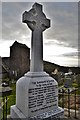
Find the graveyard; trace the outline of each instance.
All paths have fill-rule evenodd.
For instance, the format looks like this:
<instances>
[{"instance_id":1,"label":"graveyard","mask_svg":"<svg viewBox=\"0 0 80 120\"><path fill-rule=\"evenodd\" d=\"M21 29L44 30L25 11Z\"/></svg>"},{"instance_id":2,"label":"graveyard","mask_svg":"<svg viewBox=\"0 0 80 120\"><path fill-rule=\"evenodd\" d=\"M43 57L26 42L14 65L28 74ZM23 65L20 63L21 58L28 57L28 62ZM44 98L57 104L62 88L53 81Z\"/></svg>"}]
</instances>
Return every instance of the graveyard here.
<instances>
[{"instance_id":1,"label":"graveyard","mask_svg":"<svg viewBox=\"0 0 80 120\"><path fill-rule=\"evenodd\" d=\"M13 81L11 82L10 83L9 78L3 80L8 82L8 81L9 81L9 82L9 86L12 90L12 91L11 95L8 96L7 107L7 118L10 114L10 106L14 105L16 102L16 84L15 79L11 80ZM64 95L65 93L64 98L64 102L61 100L63 99L62 96L63 96L61 92L58 91L59 93L58 97L59 101L58 100L59 106L63 107L64 105L65 110L64 113L67 118L68 116L68 111L66 109L68 109L69 105L68 107L68 94L65 92L69 89L65 88L64 91L65 91ZM71 92L73 93L70 93L70 110L75 110L75 92ZM78 86L76 88L78 88L76 92L76 111L79 110L80 102L79 104L80 100L79 102L79 97L77 96L80 96L80 92L79 88L80 90L80 85L78 84L77 83ZM74 118L75 114L74 116L75 113L74 112L69 114L71 114L70 118L71 117ZM6 118L6 106L4 109L5 112L4 113L4 118ZM62 86L60 85L57 87L59 88ZM78 112L77 114L77 120L78 118ZM64 85L63 83L62 87ZM75 87L74 85L74 90L75 88ZM79 78L80 80L80 77Z\"/></svg>"},{"instance_id":2,"label":"graveyard","mask_svg":"<svg viewBox=\"0 0 80 120\"><path fill-rule=\"evenodd\" d=\"M31 29L31 58L29 61L30 53L29 55L30 50L26 46L21 44L17 42L15 42L11 48L11 50L14 54L13 47L15 44L19 45L19 51L18 51L20 54L21 47L26 48L23 52L22 54L23 60L22 58L23 63L27 60L29 64L23 64L21 62L19 58L11 55L10 58L7 58L8 64L10 63L12 64L12 68L8 69L4 67L3 62L2 64L4 71L4 73L9 70L8 75L2 79L2 84L0 78L0 102L1 100L0 107L0 118L4 120L8 118L11 119L15 119L24 120L22 119L29 120L52 120L59 119L59 120L67 118L68 119L79 119L80 111L80 74L79 72L80 68L77 67L75 68L66 67L53 64L53 68L51 63L44 61L43 63L43 32L47 29L51 27L51 20L46 17L46 13L43 12L43 7L41 4L35 3L31 6L33 7L28 10L30 11L24 11L22 15L22 21L23 25L27 24L28 28L25 29ZM15 57L16 58L18 59L17 63L15 60L15 67L14 66L13 61ZM22 64L18 70L16 66ZM22 66L28 66L26 69ZM13 66L16 70L13 70ZM5 59L2 59L5 61L6 57ZM28 52L26 50L27 48Z\"/></svg>"},{"instance_id":3,"label":"graveyard","mask_svg":"<svg viewBox=\"0 0 80 120\"><path fill-rule=\"evenodd\" d=\"M79 112L80 101L79 103L80 99L79 101L80 96L79 98L80 94L80 86L79 82L80 78L80 74L72 74L72 78L75 78L72 80L72 84L67 78L67 82L66 79L66 77L60 73L63 73L59 71L57 74L58 75L57 79L58 77L58 102L59 106L60 106L64 108L65 108L64 114L67 118L69 114L69 111L66 109L70 109L70 118L72 117L72 119L73 119L75 115L75 111L71 113L72 110L76 110L74 109L76 108L77 120L79 115L77 112L78 110ZM8 77L3 79L3 84L4 82L8 83L9 87L13 90L12 91L11 95L7 96L8 101L7 102L7 117L10 116L10 107L16 103L16 81L15 77L11 79L11 78ZM3 110L5 111L3 112L2 113L2 117L4 113L4 118L6 118L6 104L3 105L5 106ZM76 107L75 105L75 88L76 90ZM3 102L5 98L6 97L2 97L1 99L0 97L0 101L2 99ZM66 89L64 86L64 84L68 85ZM50 72L50 74L53 78L56 76L53 76ZM68 89L70 89L71 93L67 93L69 92ZM71 98L67 98L69 97L68 95L70 95L70 97ZM68 99L69 99L70 103L68 101ZM68 103L69 105L70 104L70 108L69 107ZM48 67L48 69L51 68L49 67ZM49 70L50 71L52 69ZM65 75L65 72L64 73Z\"/></svg>"}]
</instances>

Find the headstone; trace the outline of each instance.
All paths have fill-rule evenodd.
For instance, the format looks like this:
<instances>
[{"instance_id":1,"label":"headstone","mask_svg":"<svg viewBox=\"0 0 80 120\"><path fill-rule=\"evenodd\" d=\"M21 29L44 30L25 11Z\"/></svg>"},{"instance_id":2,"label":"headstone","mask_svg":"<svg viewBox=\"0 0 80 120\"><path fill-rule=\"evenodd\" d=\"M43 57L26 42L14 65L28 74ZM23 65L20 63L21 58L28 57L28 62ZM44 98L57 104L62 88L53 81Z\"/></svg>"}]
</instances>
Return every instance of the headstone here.
<instances>
[{"instance_id":1,"label":"headstone","mask_svg":"<svg viewBox=\"0 0 80 120\"><path fill-rule=\"evenodd\" d=\"M71 87L73 82L73 77L72 73L68 72L70 73L65 73L65 76L64 87L67 88Z\"/></svg>"},{"instance_id":2,"label":"headstone","mask_svg":"<svg viewBox=\"0 0 80 120\"><path fill-rule=\"evenodd\" d=\"M26 23L31 30L32 31L31 48L31 59L30 68L30 72L26 73L23 77L18 80L16 86L16 105L12 106L11 107L11 118L18 118L22 120L24 118L28 119L29 120L40 120L51 117L52 118L59 117L63 115L63 109L59 107L58 106L58 85L56 81L45 72L43 70L43 31L50 27L50 20L46 18L45 14L42 11L42 5L35 3L32 7L32 9L27 12L26 10L23 14L23 22Z\"/></svg>"},{"instance_id":3,"label":"headstone","mask_svg":"<svg viewBox=\"0 0 80 120\"><path fill-rule=\"evenodd\" d=\"M64 83L64 87L67 88L71 87L72 83L73 82L71 78L66 78Z\"/></svg>"}]
</instances>

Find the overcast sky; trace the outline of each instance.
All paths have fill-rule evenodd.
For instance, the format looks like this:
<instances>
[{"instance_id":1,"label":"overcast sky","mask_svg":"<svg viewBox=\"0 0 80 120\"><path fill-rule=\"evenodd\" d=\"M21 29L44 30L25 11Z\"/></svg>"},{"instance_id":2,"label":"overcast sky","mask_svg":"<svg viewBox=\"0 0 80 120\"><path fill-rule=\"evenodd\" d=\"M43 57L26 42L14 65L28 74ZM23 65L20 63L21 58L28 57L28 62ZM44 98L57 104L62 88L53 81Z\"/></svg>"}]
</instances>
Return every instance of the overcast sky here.
<instances>
[{"instance_id":1,"label":"overcast sky","mask_svg":"<svg viewBox=\"0 0 80 120\"><path fill-rule=\"evenodd\" d=\"M43 10L47 18L49 18L51 21L51 27L44 32L43 42L44 44L44 53L43 51L44 60L46 60L60 65L71 66L78 66L78 3L76 2L43 2L45 3L40 2L43 6ZM30 47L31 37L31 32L29 28L28 28L26 24L22 23L22 14L26 9L26 11L30 10L33 4L33 2L12 2L3 2L2 5L2 40L0 40L0 56L9 56L9 48L16 39L18 42L26 44L29 48Z\"/></svg>"},{"instance_id":2,"label":"overcast sky","mask_svg":"<svg viewBox=\"0 0 80 120\"><path fill-rule=\"evenodd\" d=\"M79 2L79 0L37 0L37 2ZM36 0L0 0L0 1L7 2L36 2Z\"/></svg>"}]
</instances>

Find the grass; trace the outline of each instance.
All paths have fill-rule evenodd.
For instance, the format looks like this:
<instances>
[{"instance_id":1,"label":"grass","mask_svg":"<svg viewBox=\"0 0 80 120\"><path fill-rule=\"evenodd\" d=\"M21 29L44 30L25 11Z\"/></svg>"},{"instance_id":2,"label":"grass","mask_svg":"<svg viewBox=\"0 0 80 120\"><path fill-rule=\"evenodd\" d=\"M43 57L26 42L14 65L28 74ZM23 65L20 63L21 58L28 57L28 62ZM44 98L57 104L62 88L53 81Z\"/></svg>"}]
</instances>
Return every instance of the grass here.
<instances>
[{"instance_id":1,"label":"grass","mask_svg":"<svg viewBox=\"0 0 80 120\"><path fill-rule=\"evenodd\" d=\"M7 105L7 115L10 114L10 107L16 103L16 84L11 84L10 87L12 88L12 92L11 95L7 96L8 100ZM6 117L6 104L4 107L4 117Z\"/></svg>"},{"instance_id":2,"label":"grass","mask_svg":"<svg viewBox=\"0 0 80 120\"><path fill-rule=\"evenodd\" d=\"M16 101L16 84L13 84L10 86L12 89L13 90L11 95L7 97L9 98L8 103L8 107L7 114L10 114L10 106L14 105Z\"/></svg>"},{"instance_id":3,"label":"grass","mask_svg":"<svg viewBox=\"0 0 80 120\"><path fill-rule=\"evenodd\" d=\"M8 98L7 107L7 114L10 114L10 108L13 104L14 106L16 102L16 83L12 83L10 82L15 80L9 80L8 78L3 80L6 81L10 83L9 85L12 89L12 91L11 95L6 98ZM74 82L72 86L75 87L77 87L77 84ZM80 89L79 91L78 89L76 93L79 95L80 95ZM59 104L61 107L62 105L62 103L60 99ZM5 116L6 114L6 107L4 110L5 115L4 113ZM58 85L61 86L62 86L62 82L61 84ZM61 99L62 99L62 98L61 97ZM65 103L64 102L64 104L65 104Z\"/></svg>"},{"instance_id":4,"label":"grass","mask_svg":"<svg viewBox=\"0 0 80 120\"><path fill-rule=\"evenodd\" d=\"M77 95L80 95L80 86L76 92Z\"/></svg>"}]
</instances>

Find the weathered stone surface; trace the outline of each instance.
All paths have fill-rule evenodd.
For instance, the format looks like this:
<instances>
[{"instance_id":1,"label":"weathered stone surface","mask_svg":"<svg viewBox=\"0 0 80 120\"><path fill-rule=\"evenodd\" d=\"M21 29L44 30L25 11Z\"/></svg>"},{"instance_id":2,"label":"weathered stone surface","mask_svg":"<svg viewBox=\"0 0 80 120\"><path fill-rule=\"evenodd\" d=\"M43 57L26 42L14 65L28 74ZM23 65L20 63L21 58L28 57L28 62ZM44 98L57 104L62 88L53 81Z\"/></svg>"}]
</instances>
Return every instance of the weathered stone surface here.
<instances>
[{"instance_id":1,"label":"weathered stone surface","mask_svg":"<svg viewBox=\"0 0 80 120\"><path fill-rule=\"evenodd\" d=\"M50 27L50 20L46 18L45 14L42 11L42 5L35 3L30 11L28 12L25 11L23 14L23 21L25 24L26 22L28 26L32 31L31 48L31 58L30 71L17 81L16 88L16 104L15 106L11 106L11 117L14 118L18 118L22 119L25 118L29 120L34 120L43 119L51 117L51 118L58 117L62 116L63 114L63 109L59 108L58 105L58 85L56 81L45 72L43 70L43 34L42 36L43 31Z\"/></svg>"},{"instance_id":2,"label":"weathered stone surface","mask_svg":"<svg viewBox=\"0 0 80 120\"><path fill-rule=\"evenodd\" d=\"M63 115L63 111L62 109L58 107L58 88L57 90L58 86L57 83L54 79L44 72L42 74L36 73L37 74L33 73L32 72L30 76L30 72L26 74L24 74L26 75L18 80L16 88L17 88L16 99L16 106L13 106L11 110L12 111L11 114L12 118L14 118L14 113L16 117L21 118L32 118L36 117L36 119L38 118L42 118L41 119L49 117L55 115L55 116L59 114ZM16 112L18 111L20 113L19 116ZM20 110L17 110L18 109Z\"/></svg>"},{"instance_id":3,"label":"weathered stone surface","mask_svg":"<svg viewBox=\"0 0 80 120\"><path fill-rule=\"evenodd\" d=\"M41 5L37 3L35 3L32 7L31 11L30 9L28 13L26 10L23 14L23 21L25 24L26 22L29 28L30 28L32 32L31 47L31 58L30 71L33 72L39 72L43 71L43 31L50 27L50 20L46 18L45 14L42 12L42 5Z\"/></svg>"}]
</instances>

